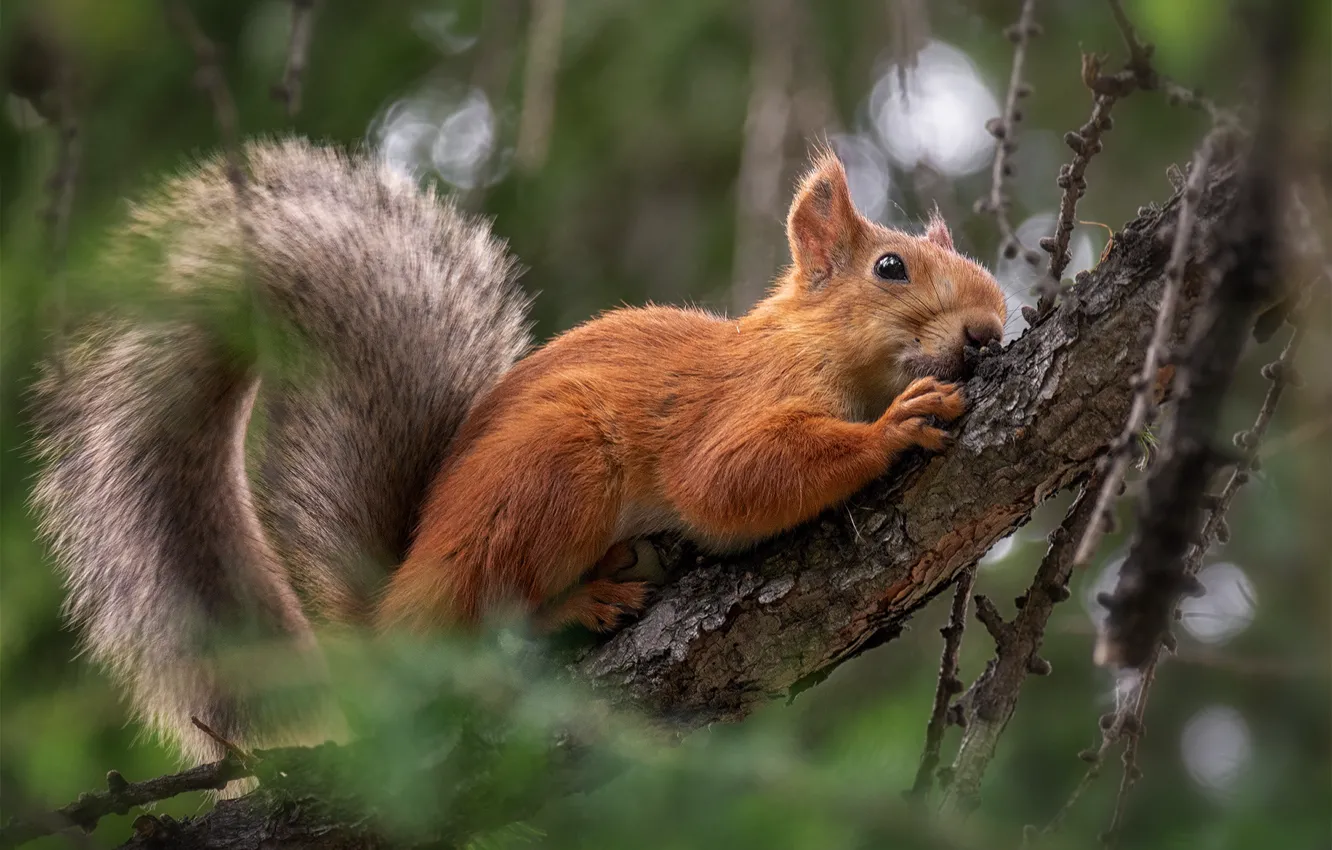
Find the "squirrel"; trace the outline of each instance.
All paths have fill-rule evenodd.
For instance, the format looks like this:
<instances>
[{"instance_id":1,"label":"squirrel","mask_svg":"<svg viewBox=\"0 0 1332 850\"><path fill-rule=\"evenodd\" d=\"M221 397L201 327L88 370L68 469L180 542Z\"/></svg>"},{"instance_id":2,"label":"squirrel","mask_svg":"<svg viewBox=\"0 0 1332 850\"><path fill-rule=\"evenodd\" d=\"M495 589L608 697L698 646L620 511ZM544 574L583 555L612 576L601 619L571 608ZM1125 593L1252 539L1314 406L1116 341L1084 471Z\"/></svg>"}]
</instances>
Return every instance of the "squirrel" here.
<instances>
[{"instance_id":1,"label":"squirrel","mask_svg":"<svg viewBox=\"0 0 1332 850\"><path fill-rule=\"evenodd\" d=\"M197 762L221 756L222 744L190 724L196 716L221 738L247 747L319 741L337 721L306 702L274 709L219 650L219 633L236 628L296 652L317 676L322 663L311 620L420 633L473 624L506 605L519 608L548 630L571 624L607 631L645 606L653 581L646 536L671 530L713 551L737 550L797 525L856 493L910 449L942 450L950 423L963 413L968 352L1001 340L1007 311L1003 292L988 271L955 250L948 228L936 214L921 237L879 226L855 211L842 163L821 151L800 183L786 222L792 260L764 300L738 319L663 305L611 310L529 352L530 332L517 264L488 226L375 159L288 139L247 143L249 228L237 220L237 194L219 158L172 179L134 209L114 245L143 248L167 304L201 303L176 315L100 320L48 364L35 386L34 425L40 469L32 500L68 588L67 615L82 628L91 654L127 685L138 714ZM215 314L248 290L259 310L295 338L300 351L276 366L255 350L229 345ZM259 461L247 469L249 431Z\"/></svg>"}]
</instances>

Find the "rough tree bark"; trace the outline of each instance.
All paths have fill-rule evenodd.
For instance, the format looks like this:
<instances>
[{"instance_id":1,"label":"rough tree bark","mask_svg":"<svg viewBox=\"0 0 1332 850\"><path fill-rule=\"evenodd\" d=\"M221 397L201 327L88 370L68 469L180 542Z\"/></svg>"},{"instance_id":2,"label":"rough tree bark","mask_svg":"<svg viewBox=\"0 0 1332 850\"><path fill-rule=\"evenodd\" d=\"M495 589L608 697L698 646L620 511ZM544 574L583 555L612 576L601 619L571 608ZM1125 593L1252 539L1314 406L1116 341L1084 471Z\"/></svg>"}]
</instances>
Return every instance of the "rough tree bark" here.
<instances>
[{"instance_id":1,"label":"rough tree bark","mask_svg":"<svg viewBox=\"0 0 1332 850\"><path fill-rule=\"evenodd\" d=\"M572 663L572 672L612 700L637 705L679 730L741 719L762 702L792 694L817 681L839 663L896 635L911 615L998 540L1026 521L1037 504L1087 474L1106 445L1120 433L1132 396L1131 386L1154 320L1180 200L1178 193L1159 209L1148 208L1118 233L1105 260L1068 292L1057 310L996 356L986 357L966 389L972 405L953 447L941 457L911 462L827 515L742 557L720 560L696 556L685 547L673 555L678 576L641 620ZM147 822L127 846L165 848L375 848L387 846L359 821L341 822L338 807L317 800L295 801L265 795L221 803L214 812L165 831ZM1224 164L1212 169L1197 212L1200 233L1212 233L1236 201L1234 171ZM1205 264L1215 247L1203 243L1186 269L1180 319L1186 322L1198 295L1198 264Z\"/></svg>"}]
</instances>

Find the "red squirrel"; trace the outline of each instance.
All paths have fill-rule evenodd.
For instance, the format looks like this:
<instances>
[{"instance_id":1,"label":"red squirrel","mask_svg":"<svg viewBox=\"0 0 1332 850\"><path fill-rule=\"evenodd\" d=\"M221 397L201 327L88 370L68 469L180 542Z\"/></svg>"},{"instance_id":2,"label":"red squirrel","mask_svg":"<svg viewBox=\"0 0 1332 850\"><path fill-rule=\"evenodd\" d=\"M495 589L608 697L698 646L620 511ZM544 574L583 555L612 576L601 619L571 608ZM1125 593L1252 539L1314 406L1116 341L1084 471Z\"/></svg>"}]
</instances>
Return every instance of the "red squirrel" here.
<instances>
[{"instance_id":1,"label":"red squirrel","mask_svg":"<svg viewBox=\"0 0 1332 850\"><path fill-rule=\"evenodd\" d=\"M618 574L644 535L671 530L714 550L736 549L792 527L856 493L909 448L943 449L946 424L962 414L965 353L1002 338L1006 300L990 273L955 251L946 225L935 217L922 237L874 225L855 212L841 162L823 152L800 184L786 223L793 261L764 300L738 319L665 306L612 310L528 353L527 312L513 259L485 225L378 161L291 140L247 144L249 228L239 227L235 190L218 158L173 179L133 208L115 255L162 290L164 307L149 316L97 318L51 360L34 389L35 448L41 462L32 502L69 591L67 610L92 654L127 685L139 715L197 761L221 756L218 743L191 726L195 715L224 738L249 747L324 740L309 706L269 706L241 668L223 662L218 635L242 632L321 663L309 618L422 632L477 622L500 606L517 606L551 629L571 622L604 631L643 606L649 586ZM214 314L253 295L264 316L295 339L296 354L231 347ZM263 411L255 464L247 464L246 441L254 409Z\"/></svg>"},{"instance_id":2,"label":"red squirrel","mask_svg":"<svg viewBox=\"0 0 1332 850\"><path fill-rule=\"evenodd\" d=\"M409 556L393 576L377 612L380 625L425 630L475 620L496 605L514 601L534 610L575 584L593 565L617 562L620 550L640 536L670 530L714 550L730 550L782 532L842 501L885 472L899 453L916 446L937 452L946 442L941 426L964 412L963 391L945 380L961 376L966 346L983 347L1002 338L1006 306L1002 290L985 270L955 251L947 227L937 218L921 238L870 223L853 207L843 166L832 153L823 153L803 180L786 220L793 262L768 297L738 319L672 307L618 308L561 335L518 363L473 408L429 491ZM596 574L546 614L552 626L571 621L600 632L644 605L648 584Z\"/></svg>"}]
</instances>

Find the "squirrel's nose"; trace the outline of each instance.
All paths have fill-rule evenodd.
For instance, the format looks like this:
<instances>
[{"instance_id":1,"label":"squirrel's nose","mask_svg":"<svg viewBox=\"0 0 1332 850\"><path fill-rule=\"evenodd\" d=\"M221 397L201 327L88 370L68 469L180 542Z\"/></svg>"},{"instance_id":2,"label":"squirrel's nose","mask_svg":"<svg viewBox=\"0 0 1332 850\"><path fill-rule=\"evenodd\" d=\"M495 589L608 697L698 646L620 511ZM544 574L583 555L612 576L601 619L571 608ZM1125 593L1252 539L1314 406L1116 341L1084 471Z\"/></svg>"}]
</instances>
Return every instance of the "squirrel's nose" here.
<instances>
[{"instance_id":1,"label":"squirrel's nose","mask_svg":"<svg viewBox=\"0 0 1332 850\"><path fill-rule=\"evenodd\" d=\"M967 347L973 347L979 349L983 349L991 343L1002 339L1002 328L992 322L968 322L964 329L964 333Z\"/></svg>"}]
</instances>

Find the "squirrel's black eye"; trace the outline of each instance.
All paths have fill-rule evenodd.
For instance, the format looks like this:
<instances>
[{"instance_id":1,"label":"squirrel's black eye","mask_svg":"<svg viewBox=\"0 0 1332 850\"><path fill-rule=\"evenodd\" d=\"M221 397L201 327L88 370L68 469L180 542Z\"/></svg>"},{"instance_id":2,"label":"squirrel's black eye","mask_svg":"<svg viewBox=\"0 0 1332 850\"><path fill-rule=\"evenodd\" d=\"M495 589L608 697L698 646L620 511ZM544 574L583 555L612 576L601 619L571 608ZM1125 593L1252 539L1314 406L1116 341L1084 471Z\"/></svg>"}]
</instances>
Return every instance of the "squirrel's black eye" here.
<instances>
[{"instance_id":1,"label":"squirrel's black eye","mask_svg":"<svg viewBox=\"0 0 1332 850\"><path fill-rule=\"evenodd\" d=\"M903 282L908 282L908 273L904 262L900 256L894 253L889 253L880 257L875 263L874 272L875 276L884 281Z\"/></svg>"}]
</instances>

